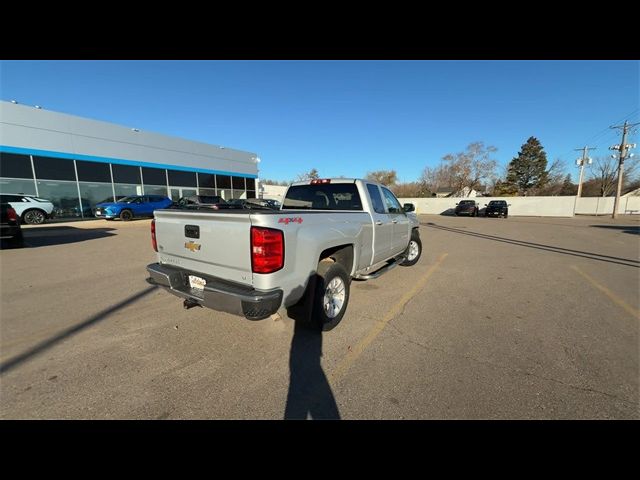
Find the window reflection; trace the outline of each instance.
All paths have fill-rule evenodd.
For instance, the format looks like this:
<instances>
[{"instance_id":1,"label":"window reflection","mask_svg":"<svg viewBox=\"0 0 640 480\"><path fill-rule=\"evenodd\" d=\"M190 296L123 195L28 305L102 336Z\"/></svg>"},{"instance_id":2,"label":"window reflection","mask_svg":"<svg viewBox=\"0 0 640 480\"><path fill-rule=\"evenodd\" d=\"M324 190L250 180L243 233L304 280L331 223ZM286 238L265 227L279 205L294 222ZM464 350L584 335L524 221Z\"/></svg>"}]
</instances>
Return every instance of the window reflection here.
<instances>
[{"instance_id":1,"label":"window reflection","mask_svg":"<svg viewBox=\"0 0 640 480\"><path fill-rule=\"evenodd\" d=\"M112 188L110 183L94 183L80 182L81 201L84 215L86 217L90 217L94 216L94 211L96 204L104 202L113 202L113 195Z\"/></svg>"},{"instance_id":2,"label":"window reflection","mask_svg":"<svg viewBox=\"0 0 640 480\"><path fill-rule=\"evenodd\" d=\"M37 183L38 187L39 197L46 199L52 202L54 206L53 216L59 218L77 218L81 217L81 213L76 182L59 181L39 180Z\"/></svg>"},{"instance_id":3,"label":"window reflection","mask_svg":"<svg viewBox=\"0 0 640 480\"><path fill-rule=\"evenodd\" d=\"M12 179L8 178L2 178L0 181L0 193L18 193L28 195L36 195L35 184L33 180Z\"/></svg>"}]
</instances>

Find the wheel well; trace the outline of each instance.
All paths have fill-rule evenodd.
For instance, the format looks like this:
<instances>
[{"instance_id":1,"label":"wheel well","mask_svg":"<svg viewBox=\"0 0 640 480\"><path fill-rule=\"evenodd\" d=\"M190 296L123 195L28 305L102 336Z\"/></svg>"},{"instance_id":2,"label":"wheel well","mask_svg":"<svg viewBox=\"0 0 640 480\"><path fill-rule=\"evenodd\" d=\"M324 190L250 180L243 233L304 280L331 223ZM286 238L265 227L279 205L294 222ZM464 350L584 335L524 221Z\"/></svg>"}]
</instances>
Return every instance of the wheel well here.
<instances>
[{"instance_id":1,"label":"wheel well","mask_svg":"<svg viewBox=\"0 0 640 480\"><path fill-rule=\"evenodd\" d=\"M325 259L329 258L338 263L342 265L349 274L351 274L353 265L354 256L353 245L349 244L334 247L324 250L321 254L319 258L319 262Z\"/></svg>"}]
</instances>

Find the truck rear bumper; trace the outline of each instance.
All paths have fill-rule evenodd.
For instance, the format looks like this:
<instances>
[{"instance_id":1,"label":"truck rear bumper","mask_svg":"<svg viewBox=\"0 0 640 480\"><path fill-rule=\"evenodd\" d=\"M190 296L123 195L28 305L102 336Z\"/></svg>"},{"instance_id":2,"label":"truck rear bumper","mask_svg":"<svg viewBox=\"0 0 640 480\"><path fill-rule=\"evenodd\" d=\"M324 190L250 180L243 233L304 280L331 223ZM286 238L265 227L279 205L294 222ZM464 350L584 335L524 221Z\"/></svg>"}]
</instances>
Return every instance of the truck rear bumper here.
<instances>
[{"instance_id":1,"label":"truck rear bumper","mask_svg":"<svg viewBox=\"0 0 640 480\"><path fill-rule=\"evenodd\" d=\"M242 316L252 320L264 319L277 312L282 302L283 292L278 289L265 292L255 290L250 287L236 284L217 278L203 275L180 268L156 263L146 266L150 276L146 281L150 284L163 287L172 294L211 309ZM206 284L202 290L190 287L188 277L191 273L206 280Z\"/></svg>"}]
</instances>

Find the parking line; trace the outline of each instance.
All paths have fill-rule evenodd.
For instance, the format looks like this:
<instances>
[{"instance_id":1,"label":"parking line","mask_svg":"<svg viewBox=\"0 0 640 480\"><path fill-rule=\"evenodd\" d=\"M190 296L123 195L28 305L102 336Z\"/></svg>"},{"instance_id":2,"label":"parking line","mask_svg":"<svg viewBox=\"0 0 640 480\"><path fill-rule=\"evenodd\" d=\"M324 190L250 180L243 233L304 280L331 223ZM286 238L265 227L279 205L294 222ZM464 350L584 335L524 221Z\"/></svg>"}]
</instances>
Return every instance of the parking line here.
<instances>
[{"instance_id":1,"label":"parking line","mask_svg":"<svg viewBox=\"0 0 640 480\"><path fill-rule=\"evenodd\" d=\"M445 259L448 253L443 253L438 259L435 264L431 266L427 272L418 283L397 302L387 313L382 319L378 321L363 339L350 350L347 354L329 374L330 380L335 381L339 379L344 373L383 330L389 322L399 314L405 306L418 292L424 288L429 278Z\"/></svg>"},{"instance_id":2,"label":"parking line","mask_svg":"<svg viewBox=\"0 0 640 480\"><path fill-rule=\"evenodd\" d=\"M629 305L621 298L606 287L600 284L594 279L590 276L584 272L580 270L577 266L571 266L571 268L577 272L582 276L589 282L594 286L605 294L611 300L629 313L635 318L640 320L640 310Z\"/></svg>"}]
</instances>

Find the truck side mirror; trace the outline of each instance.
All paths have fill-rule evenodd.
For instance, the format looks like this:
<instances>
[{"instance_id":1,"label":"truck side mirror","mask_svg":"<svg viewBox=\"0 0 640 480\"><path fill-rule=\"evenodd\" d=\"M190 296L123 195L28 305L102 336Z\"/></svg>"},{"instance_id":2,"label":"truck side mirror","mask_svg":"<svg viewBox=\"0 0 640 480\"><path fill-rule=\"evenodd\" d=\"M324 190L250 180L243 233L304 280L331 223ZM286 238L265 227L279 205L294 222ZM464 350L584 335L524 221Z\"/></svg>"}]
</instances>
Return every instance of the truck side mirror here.
<instances>
[{"instance_id":1,"label":"truck side mirror","mask_svg":"<svg viewBox=\"0 0 640 480\"><path fill-rule=\"evenodd\" d=\"M405 203L403 206L403 211L406 213L415 211L415 207L414 204L410 203Z\"/></svg>"}]
</instances>

